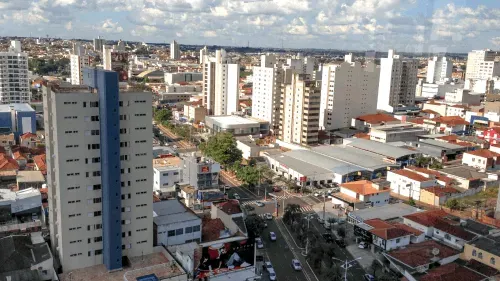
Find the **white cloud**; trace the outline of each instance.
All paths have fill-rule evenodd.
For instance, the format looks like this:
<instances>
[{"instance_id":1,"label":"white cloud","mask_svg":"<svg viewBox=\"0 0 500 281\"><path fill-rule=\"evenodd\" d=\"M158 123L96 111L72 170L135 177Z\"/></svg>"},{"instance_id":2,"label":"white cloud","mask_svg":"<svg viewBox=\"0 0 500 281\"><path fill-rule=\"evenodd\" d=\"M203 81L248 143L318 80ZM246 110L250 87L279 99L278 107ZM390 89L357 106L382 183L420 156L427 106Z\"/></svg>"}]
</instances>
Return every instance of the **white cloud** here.
<instances>
[{"instance_id":1,"label":"white cloud","mask_svg":"<svg viewBox=\"0 0 500 281\"><path fill-rule=\"evenodd\" d=\"M113 34L114 33L119 33L123 32L123 28L120 26L118 22L114 22L110 19L106 19L105 21L101 22L102 23L98 26L95 26L95 30L96 29L102 32L107 33Z\"/></svg>"},{"instance_id":2,"label":"white cloud","mask_svg":"<svg viewBox=\"0 0 500 281\"><path fill-rule=\"evenodd\" d=\"M500 47L500 37L493 37L495 38L491 38L490 41L491 43L497 47Z\"/></svg>"},{"instance_id":3,"label":"white cloud","mask_svg":"<svg viewBox=\"0 0 500 281\"><path fill-rule=\"evenodd\" d=\"M146 25L142 26L138 26L134 28L131 32L132 35L134 36L141 37L151 35L157 32L158 32L158 28L154 27L156 26L151 26Z\"/></svg>"},{"instance_id":4,"label":"white cloud","mask_svg":"<svg viewBox=\"0 0 500 281\"><path fill-rule=\"evenodd\" d=\"M207 31L204 31L203 36L206 37L217 37L217 33L215 31L211 30Z\"/></svg>"},{"instance_id":5,"label":"white cloud","mask_svg":"<svg viewBox=\"0 0 500 281\"><path fill-rule=\"evenodd\" d=\"M65 28L67 30L72 30L72 22L70 21L66 23Z\"/></svg>"}]
</instances>

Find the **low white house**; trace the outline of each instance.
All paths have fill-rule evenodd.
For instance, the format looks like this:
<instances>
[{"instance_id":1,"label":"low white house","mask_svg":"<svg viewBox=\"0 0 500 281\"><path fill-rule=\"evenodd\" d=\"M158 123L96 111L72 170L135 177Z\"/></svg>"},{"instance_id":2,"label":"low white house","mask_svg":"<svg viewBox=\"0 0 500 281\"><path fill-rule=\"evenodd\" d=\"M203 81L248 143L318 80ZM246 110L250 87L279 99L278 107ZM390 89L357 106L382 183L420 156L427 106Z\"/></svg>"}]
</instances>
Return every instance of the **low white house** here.
<instances>
[{"instance_id":1,"label":"low white house","mask_svg":"<svg viewBox=\"0 0 500 281\"><path fill-rule=\"evenodd\" d=\"M384 182L376 183L366 180L356 181L342 184L340 187L340 192L332 194L332 203L334 204L341 205L341 207L351 206L355 209L361 209L367 207L376 207L388 204L390 197L390 190L387 188L389 184L384 184Z\"/></svg>"},{"instance_id":2,"label":"low white house","mask_svg":"<svg viewBox=\"0 0 500 281\"><path fill-rule=\"evenodd\" d=\"M420 199L420 192L421 188L436 186L438 185L436 178L426 177L410 170L402 169L404 170L399 170L389 171L387 174L387 180L390 184L391 191L400 195L418 200Z\"/></svg>"},{"instance_id":3,"label":"low white house","mask_svg":"<svg viewBox=\"0 0 500 281\"><path fill-rule=\"evenodd\" d=\"M177 157L170 157L166 158L153 159L153 191L159 191L163 188L171 187L178 183L180 183L182 179L182 160Z\"/></svg>"},{"instance_id":4,"label":"low white house","mask_svg":"<svg viewBox=\"0 0 500 281\"><path fill-rule=\"evenodd\" d=\"M154 245L162 245L169 246L183 244L191 242L200 242L202 235L201 229L203 220L187 208L177 200L174 199L153 203L154 241Z\"/></svg>"},{"instance_id":5,"label":"low white house","mask_svg":"<svg viewBox=\"0 0 500 281\"><path fill-rule=\"evenodd\" d=\"M409 245L411 239L412 233L404 229L398 227L388 222L384 221L380 219L373 219L364 221L365 226L368 231L372 236L372 243L383 250L388 251Z\"/></svg>"},{"instance_id":6,"label":"low white house","mask_svg":"<svg viewBox=\"0 0 500 281\"><path fill-rule=\"evenodd\" d=\"M499 168L498 164L500 164L500 154L487 149L481 149L479 150L464 152L462 160L462 164L474 167L485 171L488 170L495 170Z\"/></svg>"}]
</instances>

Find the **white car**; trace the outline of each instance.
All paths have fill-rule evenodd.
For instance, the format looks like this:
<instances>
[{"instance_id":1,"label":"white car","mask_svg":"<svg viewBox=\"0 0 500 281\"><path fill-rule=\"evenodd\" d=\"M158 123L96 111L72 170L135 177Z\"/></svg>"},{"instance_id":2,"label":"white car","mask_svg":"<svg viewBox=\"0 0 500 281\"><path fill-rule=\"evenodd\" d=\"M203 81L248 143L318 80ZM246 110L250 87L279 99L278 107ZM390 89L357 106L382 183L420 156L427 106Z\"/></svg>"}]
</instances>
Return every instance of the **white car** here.
<instances>
[{"instance_id":1,"label":"white car","mask_svg":"<svg viewBox=\"0 0 500 281\"><path fill-rule=\"evenodd\" d=\"M277 240L277 236L276 236L275 232L270 232L269 234L271 242L272 241L276 241Z\"/></svg>"},{"instance_id":2,"label":"white car","mask_svg":"<svg viewBox=\"0 0 500 281\"><path fill-rule=\"evenodd\" d=\"M257 206L262 207L266 204L262 203L264 202L258 201L256 203Z\"/></svg>"},{"instance_id":3,"label":"white car","mask_svg":"<svg viewBox=\"0 0 500 281\"><path fill-rule=\"evenodd\" d=\"M264 248L264 246L261 238L255 238L255 241L258 249L260 249Z\"/></svg>"},{"instance_id":4,"label":"white car","mask_svg":"<svg viewBox=\"0 0 500 281\"><path fill-rule=\"evenodd\" d=\"M269 274L269 279L272 281L273 281L277 280L276 275L276 274L273 268L272 268L268 270Z\"/></svg>"},{"instance_id":5,"label":"white car","mask_svg":"<svg viewBox=\"0 0 500 281\"><path fill-rule=\"evenodd\" d=\"M273 218L272 214L268 213L267 214L266 212L265 217L267 220L272 220Z\"/></svg>"},{"instance_id":6,"label":"white car","mask_svg":"<svg viewBox=\"0 0 500 281\"><path fill-rule=\"evenodd\" d=\"M302 268L301 264L297 259L293 259L292 262L292 266L294 270L298 271L302 270Z\"/></svg>"},{"instance_id":7,"label":"white car","mask_svg":"<svg viewBox=\"0 0 500 281\"><path fill-rule=\"evenodd\" d=\"M271 271L269 270L273 270L274 272L274 269L270 261L266 261L264 264L265 269L269 272Z\"/></svg>"},{"instance_id":8,"label":"white car","mask_svg":"<svg viewBox=\"0 0 500 281\"><path fill-rule=\"evenodd\" d=\"M368 247L368 243L364 242L360 242L358 246L358 248L364 249Z\"/></svg>"},{"instance_id":9,"label":"white car","mask_svg":"<svg viewBox=\"0 0 500 281\"><path fill-rule=\"evenodd\" d=\"M242 198L238 195L240 194L234 193L233 195L235 199L239 200Z\"/></svg>"}]
</instances>

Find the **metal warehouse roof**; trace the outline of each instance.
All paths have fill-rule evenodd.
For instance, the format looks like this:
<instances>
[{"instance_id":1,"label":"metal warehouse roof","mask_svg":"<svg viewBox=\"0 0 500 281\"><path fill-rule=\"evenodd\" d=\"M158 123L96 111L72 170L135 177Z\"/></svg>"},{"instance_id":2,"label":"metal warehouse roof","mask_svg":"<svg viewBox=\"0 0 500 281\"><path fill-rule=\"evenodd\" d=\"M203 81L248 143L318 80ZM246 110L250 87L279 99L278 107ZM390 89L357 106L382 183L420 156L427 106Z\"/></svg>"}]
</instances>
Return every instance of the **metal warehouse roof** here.
<instances>
[{"instance_id":1,"label":"metal warehouse roof","mask_svg":"<svg viewBox=\"0 0 500 281\"><path fill-rule=\"evenodd\" d=\"M383 156L363 150L358 149L353 147L345 146L321 146L311 149L315 152L335 159L346 163L355 165L372 171L390 166L399 166L394 164L383 161Z\"/></svg>"},{"instance_id":2,"label":"metal warehouse roof","mask_svg":"<svg viewBox=\"0 0 500 281\"><path fill-rule=\"evenodd\" d=\"M414 154L416 154L416 152L408 149L397 147L384 143L363 139L344 139L347 146L353 147L374 153L380 155L396 159Z\"/></svg>"}]
</instances>

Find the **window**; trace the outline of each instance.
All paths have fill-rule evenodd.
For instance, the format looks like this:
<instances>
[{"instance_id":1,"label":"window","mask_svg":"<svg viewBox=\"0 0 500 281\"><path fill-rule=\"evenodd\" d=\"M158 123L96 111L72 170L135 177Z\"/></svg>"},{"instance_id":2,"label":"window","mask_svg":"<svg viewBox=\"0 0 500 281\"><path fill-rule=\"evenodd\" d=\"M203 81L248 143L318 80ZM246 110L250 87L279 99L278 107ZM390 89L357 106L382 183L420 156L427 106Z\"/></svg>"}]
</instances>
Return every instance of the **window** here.
<instances>
[{"instance_id":1,"label":"window","mask_svg":"<svg viewBox=\"0 0 500 281\"><path fill-rule=\"evenodd\" d=\"M478 255L478 258L481 259L483 258L483 254L481 251Z\"/></svg>"},{"instance_id":2,"label":"window","mask_svg":"<svg viewBox=\"0 0 500 281\"><path fill-rule=\"evenodd\" d=\"M100 134L99 130L91 130L91 135L99 135Z\"/></svg>"},{"instance_id":3,"label":"window","mask_svg":"<svg viewBox=\"0 0 500 281\"><path fill-rule=\"evenodd\" d=\"M185 231L186 234L191 233L193 232L192 227L187 227L186 226Z\"/></svg>"},{"instance_id":4,"label":"window","mask_svg":"<svg viewBox=\"0 0 500 281\"><path fill-rule=\"evenodd\" d=\"M120 160L123 161L128 161L129 159L128 160L128 155L120 155Z\"/></svg>"},{"instance_id":5,"label":"window","mask_svg":"<svg viewBox=\"0 0 500 281\"><path fill-rule=\"evenodd\" d=\"M146 153L137 153L139 154L135 154L135 156L145 156L148 154Z\"/></svg>"},{"instance_id":6,"label":"window","mask_svg":"<svg viewBox=\"0 0 500 281\"><path fill-rule=\"evenodd\" d=\"M144 100L138 100L134 101L134 103L146 103L146 101Z\"/></svg>"},{"instance_id":7,"label":"window","mask_svg":"<svg viewBox=\"0 0 500 281\"><path fill-rule=\"evenodd\" d=\"M135 130L146 130L146 127L136 127Z\"/></svg>"},{"instance_id":8,"label":"window","mask_svg":"<svg viewBox=\"0 0 500 281\"><path fill-rule=\"evenodd\" d=\"M70 241L70 244L79 243L83 241L81 240L73 240L75 241Z\"/></svg>"},{"instance_id":9,"label":"window","mask_svg":"<svg viewBox=\"0 0 500 281\"><path fill-rule=\"evenodd\" d=\"M175 230L170 230L169 232L168 230L167 236L170 237L176 236L175 235Z\"/></svg>"},{"instance_id":10,"label":"window","mask_svg":"<svg viewBox=\"0 0 500 281\"><path fill-rule=\"evenodd\" d=\"M99 107L99 102L90 102L89 106L90 104L90 107Z\"/></svg>"},{"instance_id":11,"label":"window","mask_svg":"<svg viewBox=\"0 0 500 281\"><path fill-rule=\"evenodd\" d=\"M448 234L444 234L446 235L444 236L446 240L451 240L451 236L447 233Z\"/></svg>"},{"instance_id":12,"label":"window","mask_svg":"<svg viewBox=\"0 0 500 281\"><path fill-rule=\"evenodd\" d=\"M88 144L88 148L89 150L100 149L100 144Z\"/></svg>"},{"instance_id":13,"label":"window","mask_svg":"<svg viewBox=\"0 0 500 281\"><path fill-rule=\"evenodd\" d=\"M98 249L100 250L95 250L94 254L97 255L101 255L102 253L102 249Z\"/></svg>"},{"instance_id":14,"label":"window","mask_svg":"<svg viewBox=\"0 0 500 281\"><path fill-rule=\"evenodd\" d=\"M120 115L120 120L127 120L127 115Z\"/></svg>"},{"instance_id":15,"label":"window","mask_svg":"<svg viewBox=\"0 0 500 281\"><path fill-rule=\"evenodd\" d=\"M68 187L67 190L75 190L80 188L80 186L75 186L71 187Z\"/></svg>"},{"instance_id":16,"label":"window","mask_svg":"<svg viewBox=\"0 0 500 281\"><path fill-rule=\"evenodd\" d=\"M147 240L145 240L137 242L137 244L140 244L147 243Z\"/></svg>"},{"instance_id":17,"label":"window","mask_svg":"<svg viewBox=\"0 0 500 281\"><path fill-rule=\"evenodd\" d=\"M146 140L137 140L139 141L135 141L135 143L146 143Z\"/></svg>"},{"instance_id":18,"label":"window","mask_svg":"<svg viewBox=\"0 0 500 281\"><path fill-rule=\"evenodd\" d=\"M138 166L140 167L135 167L135 169L145 169L148 167L146 166Z\"/></svg>"},{"instance_id":19,"label":"window","mask_svg":"<svg viewBox=\"0 0 500 281\"><path fill-rule=\"evenodd\" d=\"M68 201L68 204L78 203L82 202L79 200L71 200L73 201Z\"/></svg>"},{"instance_id":20,"label":"window","mask_svg":"<svg viewBox=\"0 0 500 281\"><path fill-rule=\"evenodd\" d=\"M91 116L90 120L94 122L99 121L99 116L95 115L97 116Z\"/></svg>"},{"instance_id":21,"label":"window","mask_svg":"<svg viewBox=\"0 0 500 281\"><path fill-rule=\"evenodd\" d=\"M144 113L137 113L139 114L135 114L136 117L141 116L146 116L146 114Z\"/></svg>"},{"instance_id":22,"label":"window","mask_svg":"<svg viewBox=\"0 0 500 281\"><path fill-rule=\"evenodd\" d=\"M148 205L146 204L140 204L135 206L138 208L139 207L143 207Z\"/></svg>"},{"instance_id":23,"label":"window","mask_svg":"<svg viewBox=\"0 0 500 281\"><path fill-rule=\"evenodd\" d=\"M397 238L396 241L396 243L399 243L400 242L400 238Z\"/></svg>"},{"instance_id":24,"label":"window","mask_svg":"<svg viewBox=\"0 0 500 281\"><path fill-rule=\"evenodd\" d=\"M119 134L126 134L127 133L127 129L125 128L121 128L119 132L121 133Z\"/></svg>"},{"instance_id":25,"label":"window","mask_svg":"<svg viewBox=\"0 0 500 281\"><path fill-rule=\"evenodd\" d=\"M147 192L148 191L144 191L140 192L136 192L136 195L146 194Z\"/></svg>"},{"instance_id":26,"label":"window","mask_svg":"<svg viewBox=\"0 0 500 281\"><path fill-rule=\"evenodd\" d=\"M83 254L81 253L74 253L76 254L71 254L70 257L80 256Z\"/></svg>"},{"instance_id":27,"label":"window","mask_svg":"<svg viewBox=\"0 0 500 281\"><path fill-rule=\"evenodd\" d=\"M92 163L100 163L101 162L100 159L101 161L100 157L96 157L92 158Z\"/></svg>"},{"instance_id":28,"label":"window","mask_svg":"<svg viewBox=\"0 0 500 281\"><path fill-rule=\"evenodd\" d=\"M495 265L495 261L496 263L495 258L491 257L493 258L490 258L490 264Z\"/></svg>"},{"instance_id":29,"label":"window","mask_svg":"<svg viewBox=\"0 0 500 281\"><path fill-rule=\"evenodd\" d=\"M125 141L126 142L120 142L120 147L128 147L129 146L129 142Z\"/></svg>"},{"instance_id":30,"label":"window","mask_svg":"<svg viewBox=\"0 0 500 281\"><path fill-rule=\"evenodd\" d=\"M101 242L102 240L102 236L98 236L100 237L94 237L94 242Z\"/></svg>"},{"instance_id":31,"label":"window","mask_svg":"<svg viewBox=\"0 0 500 281\"><path fill-rule=\"evenodd\" d=\"M142 219L144 219L148 217L146 216L142 216L140 217L136 217L137 220Z\"/></svg>"},{"instance_id":32,"label":"window","mask_svg":"<svg viewBox=\"0 0 500 281\"><path fill-rule=\"evenodd\" d=\"M94 177L100 176L101 175L100 171L93 171L92 174Z\"/></svg>"},{"instance_id":33,"label":"window","mask_svg":"<svg viewBox=\"0 0 500 281\"><path fill-rule=\"evenodd\" d=\"M182 235L183 234L183 230L181 227L180 229L176 229L176 235Z\"/></svg>"},{"instance_id":34,"label":"window","mask_svg":"<svg viewBox=\"0 0 500 281\"><path fill-rule=\"evenodd\" d=\"M193 232L197 232L200 231L200 227L198 224L197 226L193 226Z\"/></svg>"}]
</instances>

